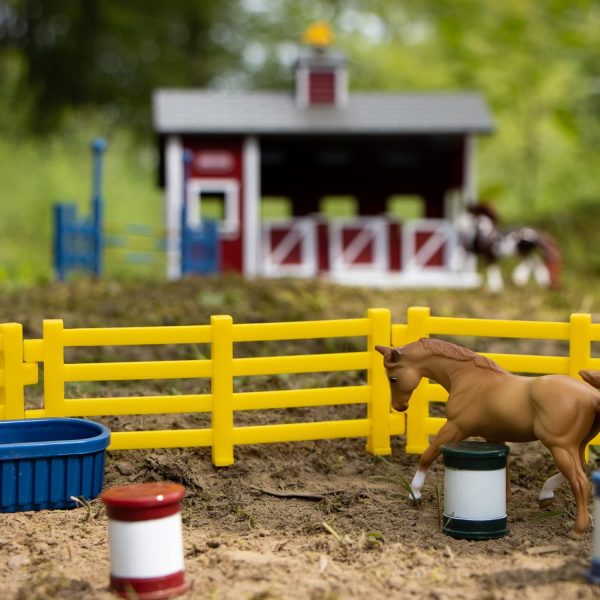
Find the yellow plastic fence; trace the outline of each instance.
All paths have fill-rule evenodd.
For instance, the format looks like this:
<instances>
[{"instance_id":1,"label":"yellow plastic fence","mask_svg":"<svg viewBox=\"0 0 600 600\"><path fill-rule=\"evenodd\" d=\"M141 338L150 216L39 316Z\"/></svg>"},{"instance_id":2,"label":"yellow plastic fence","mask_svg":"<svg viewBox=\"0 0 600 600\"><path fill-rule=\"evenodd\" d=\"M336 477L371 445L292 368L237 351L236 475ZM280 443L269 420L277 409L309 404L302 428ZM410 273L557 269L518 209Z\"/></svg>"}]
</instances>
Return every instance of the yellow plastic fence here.
<instances>
[{"instance_id":1,"label":"yellow plastic fence","mask_svg":"<svg viewBox=\"0 0 600 600\"><path fill-rule=\"evenodd\" d=\"M388 385L380 356L374 349L375 344L390 344L401 345L432 335L469 336L563 340L568 342L568 356L544 356L505 354L487 354L509 371L531 373L563 373L577 377L581 368L600 368L600 358L591 357L591 343L600 340L600 324L592 324L589 314L573 314L567 323L439 317L431 316L428 308L414 307L408 310L406 323L392 325L389 310L370 309L365 318L283 323L235 324L230 316L213 316L209 325L185 326L65 329L61 320L44 320L42 339L23 340L22 325L15 323L0 325L0 419L45 417L131 415L182 413L210 413L212 426L202 429L190 429L113 432L110 450L170 447L211 447L214 465L221 466L233 464L235 445L353 437L366 437L368 451L374 454L390 454L390 436L406 433L406 452L421 453L444 422L443 418L430 416L430 402L445 402L447 394L439 385L423 380L413 394L406 415L390 412ZM211 393L180 395L92 398L65 398L65 385L72 382L147 380L162 379L209 379ZM65 351L75 347L157 345L208 344L211 349L211 359L77 363L65 361ZM342 371L366 371L366 383L360 385L287 390L240 392L234 389L234 377ZM366 415L359 419L247 426L234 426L234 411L278 409L364 403ZM236 343L362 336L366 342L364 351L337 353L235 358L234 347ZM39 366L43 368L43 408L25 410L25 386L37 383ZM600 435L591 442L600 444Z\"/></svg>"},{"instance_id":2,"label":"yellow plastic fence","mask_svg":"<svg viewBox=\"0 0 600 600\"><path fill-rule=\"evenodd\" d=\"M367 437L367 450L375 454L390 454L390 435L404 433L404 415L390 414L388 385L379 355L373 349L375 344L390 344L391 315L386 309L369 309L366 318L322 321L254 324L234 324L230 316L213 316L210 325L196 326L65 329L61 320L45 320L43 326L43 338L4 345L4 418L87 416L206 412L212 415L211 427L205 429L117 432L112 433L110 449L211 446L214 465L223 466L234 462L234 445L346 437ZM94 398L65 398L65 384L72 382L173 379L208 378L211 383L211 394ZM154 344L210 344L211 359L65 364L65 349L75 347L149 345ZM234 427L234 411L363 403L367 414L362 419ZM273 391L234 392L234 377L294 373L332 372L363 369L367 375L364 385ZM234 358L234 344L240 342L347 337L365 338L365 351L357 352L241 358ZM34 382L31 369L37 364L43 365L44 405L42 409L23 410L23 386ZM13 332L12 325L6 325L3 330L5 341ZM7 374L15 374L9 391Z\"/></svg>"},{"instance_id":3,"label":"yellow plastic fence","mask_svg":"<svg viewBox=\"0 0 600 600\"><path fill-rule=\"evenodd\" d=\"M392 343L399 346L426 337L436 335L563 340L568 342L568 356L545 356L483 353L509 371L533 374L561 373L577 377L580 369L600 369L600 358L591 358L591 342L600 341L600 324L592 324L590 314L572 314L568 322L546 322L440 317L431 316L429 307L413 307L408 309L406 324L397 324L392 326ZM407 413L406 452L411 453L421 453L427 447L430 435L436 434L444 423L446 419L430 416L430 402L446 402L448 393L440 386L423 379L413 393ZM590 443L600 445L600 434Z\"/></svg>"},{"instance_id":4,"label":"yellow plastic fence","mask_svg":"<svg viewBox=\"0 0 600 600\"><path fill-rule=\"evenodd\" d=\"M37 365L23 363L23 340L22 325L17 323L0 324L0 419L24 419L24 385L38 383L38 372Z\"/></svg>"}]
</instances>

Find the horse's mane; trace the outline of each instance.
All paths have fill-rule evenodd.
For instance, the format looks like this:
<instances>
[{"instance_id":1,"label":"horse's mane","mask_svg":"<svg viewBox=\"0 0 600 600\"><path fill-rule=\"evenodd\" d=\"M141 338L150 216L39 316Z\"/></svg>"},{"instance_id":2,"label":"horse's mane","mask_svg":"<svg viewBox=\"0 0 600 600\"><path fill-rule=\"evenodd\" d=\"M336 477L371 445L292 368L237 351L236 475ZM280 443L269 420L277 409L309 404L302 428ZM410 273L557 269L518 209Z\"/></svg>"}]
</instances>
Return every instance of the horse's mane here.
<instances>
[{"instance_id":1,"label":"horse's mane","mask_svg":"<svg viewBox=\"0 0 600 600\"><path fill-rule=\"evenodd\" d=\"M483 216L489 218L493 224L497 226L500 220L497 211L490 203L482 202L468 207L467 212L475 217L479 217Z\"/></svg>"},{"instance_id":2,"label":"horse's mane","mask_svg":"<svg viewBox=\"0 0 600 600\"><path fill-rule=\"evenodd\" d=\"M488 358L476 353L471 350L443 340L428 338L421 338L419 341L423 347L436 356L441 356L460 361L472 361L476 367L487 369L500 373L507 372L495 362Z\"/></svg>"}]
</instances>

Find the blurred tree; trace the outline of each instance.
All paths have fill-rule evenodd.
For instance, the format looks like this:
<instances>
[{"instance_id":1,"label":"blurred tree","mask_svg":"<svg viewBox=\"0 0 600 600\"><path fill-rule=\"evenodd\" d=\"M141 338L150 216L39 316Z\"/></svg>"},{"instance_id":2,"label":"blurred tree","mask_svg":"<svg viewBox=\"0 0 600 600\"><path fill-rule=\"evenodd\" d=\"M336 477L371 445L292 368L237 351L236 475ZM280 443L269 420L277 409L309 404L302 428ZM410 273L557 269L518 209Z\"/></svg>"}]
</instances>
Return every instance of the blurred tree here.
<instances>
[{"instance_id":1,"label":"blurred tree","mask_svg":"<svg viewBox=\"0 0 600 600\"><path fill-rule=\"evenodd\" d=\"M87 0L80 2L69 0L0 0L0 38L5 48L16 48L23 56L24 66L19 92L22 97L31 97L34 128L44 130L54 127L64 112L72 107L108 107L116 118L131 125L148 127L149 101L152 89L164 85L179 86L204 85L223 68L223 63L234 65L237 48L235 36L218 35L219 29L228 32L227 18L238 2L223 3L218 0L176 0L169 2L158 0Z\"/></svg>"},{"instance_id":2,"label":"blurred tree","mask_svg":"<svg viewBox=\"0 0 600 600\"><path fill-rule=\"evenodd\" d=\"M38 130L50 128L72 107L104 107L116 122L148 132L151 91L162 86L210 86L224 88L291 89L297 46L306 27L317 20L331 23L335 44L348 52L352 89L405 90L476 89L488 98L498 125L498 134L482 142L480 159L482 187L493 192L511 214L551 205L564 206L566 198L600 195L594 174L600 167L600 2L596 0L407 0L174 0L167 2L156 0L0 0L0 117L10 121L9 99L28 109Z\"/></svg>"},{"instance_id":3,"label":"blurred tree","mask_svg":"<svg viewBox=\"0 0 600 600\"><path fill-rule=\"evenodd\" d=\"M301 4L290 0L246 0L249 29L254 32L249 52L244 54L252 82L260 86L281 82L281 56L289 56L287 40L300 39L302 28L315 19L331 22L336 44L347 50L351 67L350 79L353 89L408 90L474 89L487 97L498 125L497 134L481 142L480 167L483 193L491 192L509 217L552 207L562 209L575 198L600 196L594 173L599 169L600 115L600 3L596 0L490 0L483 2L476 0L362 0L330 1L304 0Z\"/></svg>"}]
</instances>

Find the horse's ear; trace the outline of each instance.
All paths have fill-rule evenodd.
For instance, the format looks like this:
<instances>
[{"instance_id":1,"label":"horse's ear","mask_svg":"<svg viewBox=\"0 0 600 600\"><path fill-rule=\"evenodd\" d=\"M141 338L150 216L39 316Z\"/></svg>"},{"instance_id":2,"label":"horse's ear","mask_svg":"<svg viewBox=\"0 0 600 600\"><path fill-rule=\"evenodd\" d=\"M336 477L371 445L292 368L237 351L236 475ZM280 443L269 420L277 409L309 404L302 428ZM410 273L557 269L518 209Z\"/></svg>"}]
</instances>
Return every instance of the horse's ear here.
<instances>
[{"instance_id":1,"label":"horse's ear","mask_svg":"<svg viewBox=\"0 0 600 600\"><path fill-rule=\"evenodd\" d=\"M401 359L401 351L397 348L393 348L393 346L390 350L390 355L388 358L390 363L398 363Z\"/></svg>"},{"instance_id":2,"label":"horse's ear","mask_svg":"<svg viewBox=\"0 0 600 600\"><path fill-rule=\"evenodd\" d=\"M392 349L389 347L380 345L376 345L374 349L385 357L387 357Z\"/></svg>"},{"instance_id":3,"label":"horse's ear","mask_svg":"<svg viewBox=\"0 0 600 600\"><path fill-rule=\"evenodd\" d=\"M387 346L376 345L375 348L376 351L383 355L384 359L384 365L387 367L396 365L400 361L401 357L401 349Z\"/></svg>"}]
</instances>

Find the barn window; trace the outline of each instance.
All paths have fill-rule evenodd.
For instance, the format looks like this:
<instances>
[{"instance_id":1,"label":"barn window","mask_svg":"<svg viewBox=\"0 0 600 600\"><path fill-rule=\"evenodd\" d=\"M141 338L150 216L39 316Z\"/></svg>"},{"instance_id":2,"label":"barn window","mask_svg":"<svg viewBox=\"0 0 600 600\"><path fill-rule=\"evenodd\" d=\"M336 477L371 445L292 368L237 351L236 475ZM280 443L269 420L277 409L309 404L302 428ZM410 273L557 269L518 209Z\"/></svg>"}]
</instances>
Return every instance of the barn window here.
<instances>
[{"instance_id":1,"label":"barn window","mask_svg":"<svg viewBox=\"0 0 600 600\"><path fill-rule=\"evenodd\" d=\"M425 203L423 197L416 195L396 195L389 198L387 204L387 213L391 216L403 221L407 220L424 218L425 214Z\"/></svg>"},{"instance_id":2,"label":"barn window","mask_svg":"<svg viewBox=\"0 0 600 600\"><path fill-rule=\"evenodd\" d=\"M292 208L290 199L286 197L274 197L262 197L260 207L261 219L266 220L289 219L292 215Z\"/></svg>"},{"instance_id":3,"label":"barn window","mask_svg":"<svg viewBox=\"0 0 600 600\"><path fill-rule=\"evenodd\" d=\"M188 207L188 221L190 225L198 225L202 220L213 219L218 221L219 232L224 235L237 235L240 227L239 216L239 185L237 181L232 179L190 179L188 183L187 197Z\"/></svg>"},{"instance_id":4,"label":"barn window","mask_svg":"<svg viewBox=\"0 0 600 600\"><path fill-rule=\"evenodd\" d=\"M335 104L335 100L336 96L335 91L335 71L311 71L309 74L309 105L317 105L321 104L330 105Z\"/></svg>"},{"instance_id":5,"label":"barn window","mask_svg":"<svg viewBox=\"0 0 600 600\"><path fill-rule=\"evenodd\" d=\"M327 196L322 198L320 205L320 212L327 217L354 217L358 214L357 205L357 201L355 197L351 196Z\"/></svg>"},{"instance_id":6,"label":"barn window","mask_svg":"<svg viewBox=\"0 0 600 600\"><path fill-rule=\"evenodd\" d=\"M212 191L201 192L199 196L199 206L200 220L210 219L220 221L224 220L225 214L225 196L224 192Z\"/></svg>"}]
</instances>

